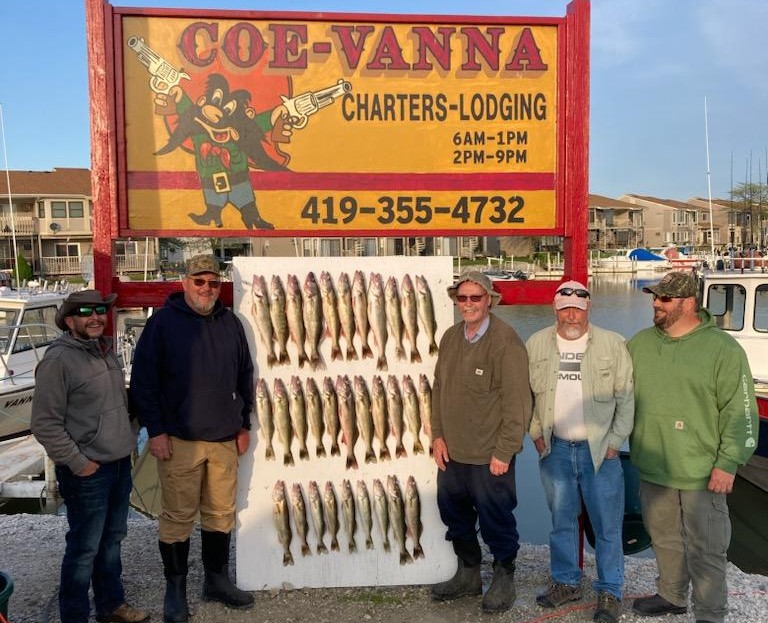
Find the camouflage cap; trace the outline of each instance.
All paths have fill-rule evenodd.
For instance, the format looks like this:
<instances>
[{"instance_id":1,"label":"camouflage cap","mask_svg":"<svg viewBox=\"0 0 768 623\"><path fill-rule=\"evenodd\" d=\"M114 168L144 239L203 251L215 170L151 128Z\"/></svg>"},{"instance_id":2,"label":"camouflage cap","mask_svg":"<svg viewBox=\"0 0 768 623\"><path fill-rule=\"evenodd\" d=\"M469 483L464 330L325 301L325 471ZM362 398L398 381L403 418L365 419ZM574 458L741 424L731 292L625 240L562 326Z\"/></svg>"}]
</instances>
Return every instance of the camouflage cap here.
<instances>
[{"instance_id":1,"label":"camouflage cap","mask_svg":"<svg viewBox=\"0 0 768 623\"><path fill-rule=\"evenodd\" d=\"M218 261L211 254L200 254L193 257L187 261L186 272L187 276L192 276L204 273L211 273L218 274L220 273Z\"/></svg>"},{"instance_id":2,"label":"camouflage cap","mask_svg":"<svg viewBox=\"0 0 768 623\"><path fill-rule=\"evenodd\" d=\"M650 293L660 296L667 296L675 298L680 298L697 297L698 293L698 286L694 277L688 273L680 272L670 272L661 279L657 284L643 288L643 292Z\"/></svg>"}]
</instances>

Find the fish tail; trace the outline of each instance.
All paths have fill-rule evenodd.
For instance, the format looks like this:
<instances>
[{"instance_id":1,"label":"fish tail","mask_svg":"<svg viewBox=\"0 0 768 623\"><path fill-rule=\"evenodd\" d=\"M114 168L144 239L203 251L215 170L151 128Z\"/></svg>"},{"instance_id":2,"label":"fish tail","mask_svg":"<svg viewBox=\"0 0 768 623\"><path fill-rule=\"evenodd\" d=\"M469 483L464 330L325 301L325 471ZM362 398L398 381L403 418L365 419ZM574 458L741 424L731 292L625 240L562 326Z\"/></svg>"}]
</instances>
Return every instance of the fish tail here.
<instances>
[{"instance_id":1,"label":"fish tail","mask_svg":"<svg viewBox=\"0 0 768 623\"><path fill-rule=\"evenodd\" d=\"M327 554L328 550L323 541L319 541L317 546L317 550L316 550L318 555Z\"/></svg>"},{"instance_id":2,"label":"fish tail","mask_svg":"<svg viewBox=\"0 0 768 623\"><path fill-rule=\"evenodd\" d=\"M348 547L349 552L352 553L356 553L357 551L357 546L353 536L350 541Z\"/></svg>"},{"instance_id":3,"label":"fish tail","mask_svg":"<svg viewBox=\"0 0 768 623\"><path fill-rule=\"evenodd\" d=\"M300 448L299 453L299 458L302 460L309 460L309 452L305 445L304 447Z\"/></svg>"},{"instance_id":4,"label":"fish tail","mask_svg":"<svg viewBox=\"0 0 768 623\"><path fill-rule=\"evenodd\" d=\"M400 441L397 446L396 449L396 458L399 458L407 456L407 453L402 443L402 441Z\"/></svg>"},{"instance_id":5,"label":"fish tail","mask_svg":"<svg viewBox=\"0 0 768 623\"><path fill-rule=\"evenodd\" d=\"M290 565L294 565L293 555L289 552L285 552L283 558L283 565L286 566Z\"/></svg>"},{"instance_id":6,"label":"fish tail","mask_svg":"<svg viewBox=\"0 0 768 623\"><path fill-rule=\"evenodd\" d=\"M276 365L278 360L277 359L276 355L273 353L269 353L267 357L267 364L269 368L271 368L275 365Z\"/></svg>"},{"instance_id":7,"label":"fish tail","mask_svg":"<svg viewBox=\"0 0 768 623\"><path fill-rule=\"evenodd\" d=\"M265 452L265 456L266 460L274 460L275 458L275 453L272 444L271 444L269 445L268 445Z\"/></svg>"},{"instance_id":8,"label":"fish tail","mask_svg":"<svg viewBox=\"0 0 768 623\"><path fill-rule=\"evenodd\" d=\"M348 361L353 360L357 360L359 359L357 351L354 345L350 343L349 345L348 343L346 354L346 358Z\"/></svg>"},{"instance_id":9,"label":"fish tail","mask_svg":"<svg viewBox=\"0 0 768 623\"><path fill-rule=\"evenodd\" d=\"M280 364L289 364L290 362L290 358L287 352L288 351L282 350L278 358L279 365Z\"/></svg>"},{"instance_id":10,"label":"fish tail","mask_svg":"<svg viewBox=\"0 0 768 623\"><path fill-rule=\"evenodd\" d=\"M341 348L338 344L336 344L332 346L331 355L331 361L342 360L343 360L343 358Z\"/></svg>"},{"instance_id":11,"label":"fish tail","mask_svg":"<svg viewBox=\"0 0 768 623\"><path fill-rule=\"evenodd\" d=\"M377 361L377 370L382 371L388 371L388 366L387 362L386 355L382 353L378 358Z\"/></svg>"},{"instance_id":12,"label":"fish tail","mask_svg":"<svg viewBox=\"0 0 768 623\"><path fill-rule=\"evenodd\" d=\"M390 552L391 550L391 545L389 539L388 539L383 542L383 548L385 552Z\"/></svg>"},{"instance_id":13,"label":"fish tail","mask_svg":"<svg viewBox=\"0 0 768 623\"><path fill-rule=\"evenodd\" d=\"M417 438L414 442L413 451L414 454L423 454L425 453L423 445L420 440Z\"/></svg>"},{"instance_id":14,"label":"fish tail","mask_svg":"<svg viewBox=\"0 0 768 623\"><path fill-rule=\"evenodd\" d=\"M309 362L309 359L305 352L304 353L303 351L299 353L298 363L300 368L303 368L305 363Z\"/></svg>"},{"instance_id":15,"label":"fish tail","mask_svg":"<svg viewBox=\"0 0 768 623\"><path fill-rule=\"evenodd\" d=\"M418 350L414 347L411 352L410 361L412 363L421 363L422 359L420 354Z\"/></svg>"},{"instance_id":16,"label":"fish tail","mask_svg":"<svg viewBox=\"0 0 768 623\"><path fill-rule=\"evenodd\" d=\"M294 465L294 459L292 453L293 452L288 451L290 452L284 453L284 466L289 465Z\"/></svg>"},{"instance_id":17,"label":"fish tail","mask_svg":"<svg viewBox=\"0 0 768 623\"><path fill-rule=\"evenodd\" d=\"M373 354L371 349L369 345L367 344L363 344L362 349L362 358L364 359L369 358L373 358Z\"/></svg>"},{"instance_id":18,"label":"fish tail","mask_svg":"<svg viewBox=\"0 0 768 623\"><path fill-rule=\"evenodd\" d=\"M316 457L326 457L326 451L325 446L321 443L317 445L316 450Z\"/></svg>"},{"instance_id":19,"label":"fish tail","mask_svg":"<svg viewBox=\"0 0 768 623\"><path fill-rule=\"evenodd\" d=\"M369 550L374 549L374 545L372 537L368 536L366 539L366 549L368 549Z\"/></svg>"},{"instance_id":20,"label":"fish tail","mask_svg":"<svg viewBox=\"0 0 768 623\"><path fill-rule=\"evenodd\" d=\"M331 543L331 550L334 551L340 551L340 548L338 540L336 536L334 536Z\"/></svg>"},{"instance_id":21,"label":"fish tail","mask_svg":"<svg viewBox=\"0 0 768 623\"><path fill-rule=\"evenodd\" d=\"M366 451L365 458L365 463L377 463L377 459L375 454L372 448L371 449Z\"/></svg>"},{"instance_id":22,"label":"fish tail","mask_svg":"<svg viewBox=\"0 0 768 623\"><path fill-rule=\"evenodd\" d=\"M402 345L398 345L397 347L396 345L396 358L399 360L404 360L406 359L406 355L404 347Z\"/></svg>"},{"instance_id":23,"label":"fish tail","mask_svg":"<svg viewBox=\"0 0 768 623\"><path fill-rule=\"evenodd\" d=\"M338 442L334 440L331 446L331 450L330 452L331 456L340 456L340 448Z\"/></svg>"},{"instance_id":24,"label":"fish tail","mask_svg":"<svg viewBox=\"0 0 768 623\"><path fill-rule=\"evenodd\" d=\"M422 558L426 558L422 547L420 543L418 543L414 546L413 557L415 559Z\"/></svg>"},{"instance_id":25,"label":"fish tail","mask_svg":"<svg viewBox=\"0 0 768 623\"><path fill-rule=\"evenodd\" d=\"M379 458L382 460L391 460L391 456L390 452L388 448L385 444L382 444L380 450L379 454Z\"/></svg>"},{"instance_id":26,"label":"fish tail","mask_svg":"<svg viewBox=\"0 0 768 623\"><path fill-rule=\"evenodd\" d=\"M307 542L305 541L306 542L302 543L301 550L302 556L312 555L311 554L311 550Z\"/></svg>"},{"instance_id":27,"label":"fish tail","mask_svg":"<svg viewBox=\"0 0 768 623\"><path fill-rule=\"evenodd\" d=\"M346 465L346 469L358 469L358 465L357 460L354 454L349 454L348 456L347 454Z\"/></svg>"},{"instance_id":28,"label":"fish tail","mask_svg":"<svg viewBox=\"0 0 768 623\"><path fill-rule=\"evenodd\" d=\"M438 347L433 338L429 346L429 353L430 355L434 355L438 353Z\"/></svg>"},{"instance_id":29,"label":"fish tail","mask_svg":"<svg viewBox=\"0 0 768 623\"><path fill-rule=\"evenodd\" d=\"M406 551L408 550L403 549L400 553L400 564L403 565L414 562L413 561L413 559L411 555Z\"/></svg>"}]
</instances>

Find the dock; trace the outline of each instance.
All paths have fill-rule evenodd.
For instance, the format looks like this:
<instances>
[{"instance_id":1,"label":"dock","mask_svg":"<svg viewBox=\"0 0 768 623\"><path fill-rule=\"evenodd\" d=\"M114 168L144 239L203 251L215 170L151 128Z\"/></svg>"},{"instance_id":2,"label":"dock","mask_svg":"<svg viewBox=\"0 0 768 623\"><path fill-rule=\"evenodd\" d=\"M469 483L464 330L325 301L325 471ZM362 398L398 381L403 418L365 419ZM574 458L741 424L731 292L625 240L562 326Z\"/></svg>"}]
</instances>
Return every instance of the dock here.
<instances>
[{"instance_id":1,"label":"dock","mask_svg":"<svg viewBox=\"0 0 768 623\"><path fill-rule=\"evenodd\" d=\"M32 435L0 443L0 498L49 498L56 497L57 491L55 476L52 463L48 460L42 446L35 439Z\"/></svg>"}]
</instances>

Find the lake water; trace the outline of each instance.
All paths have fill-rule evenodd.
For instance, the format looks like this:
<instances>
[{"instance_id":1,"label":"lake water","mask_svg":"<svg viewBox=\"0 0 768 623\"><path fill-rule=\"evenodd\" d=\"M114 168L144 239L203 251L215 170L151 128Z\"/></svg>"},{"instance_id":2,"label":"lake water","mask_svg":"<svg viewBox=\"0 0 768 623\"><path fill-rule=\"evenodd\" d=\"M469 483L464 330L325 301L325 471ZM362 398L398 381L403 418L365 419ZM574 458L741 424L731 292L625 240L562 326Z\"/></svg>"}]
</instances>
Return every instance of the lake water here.
<instances>
[{"instance_id":1,"label":"lake water","mask_svg":"<svg viewBox=\"0 0 768 623\"><path fill-rule=\"evenodd\" d=\"M642 287L657 282L661 275L651 274L638 279L628 275L593 275L589 284L592 299L591 324L615 331L628 338L652 324L651 295L642 292ZM518 508L516 515L522 541L537 544L548 544L550 518L539 475L537 454L530 439L526 438L523 452L518 456L516 465L518 496ZM554 323L554 312L549 305L530 306L501 306L494 308L494 313L512 325L524 341L537 331Z\"/></svg>"}]
</instances>

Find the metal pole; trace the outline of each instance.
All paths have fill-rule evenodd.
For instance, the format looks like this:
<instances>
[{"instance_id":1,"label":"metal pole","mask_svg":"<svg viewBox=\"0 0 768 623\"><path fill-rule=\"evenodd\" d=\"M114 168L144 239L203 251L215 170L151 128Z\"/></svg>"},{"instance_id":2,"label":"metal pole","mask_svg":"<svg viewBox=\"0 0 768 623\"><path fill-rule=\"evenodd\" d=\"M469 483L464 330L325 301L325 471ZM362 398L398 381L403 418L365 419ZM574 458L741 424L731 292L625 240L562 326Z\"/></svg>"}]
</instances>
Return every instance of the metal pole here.
<instances>
[{"instance_id":1,"label":"metal pole","mask_svg":"<svg viewBox=\"0 0 768 623\"><path fill-rule=\"evenodd\" d=\"M6 175L6 179L10 213L11 221L11 229L13 245L13 251L14 271L16 278L18 288L20 283L19 276L19 269L17 255L14 209L12 198L10 179L5 138L3 106L0 103L0 128L2 135L2 141Z\"/></svg>"},{"instance_id":2,"label":"metal pole","mask_svg":"<svg viewBox=\"0 0 768 623\"><path fill-rule=\"evenodd\" d=\"M714 231L713 226L712 200L711 189L710 161L708 130L708 123L707 100L705 96L704 101L705 123L706 151L707 165L708 204L709 204L710 237L711 251L711 262L715 261Z\"/></svg>"}]
</instances>

